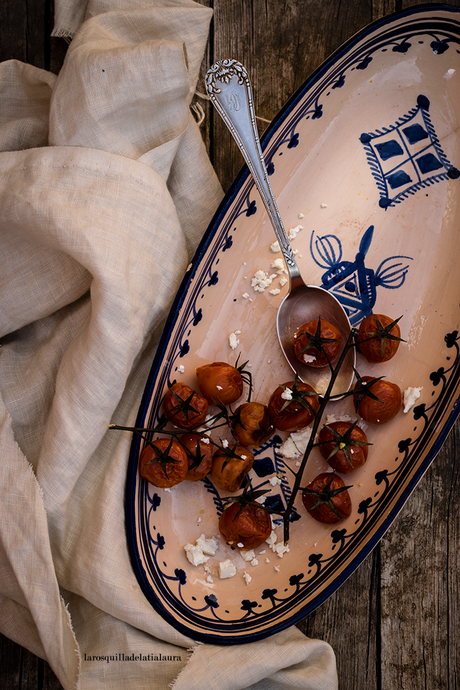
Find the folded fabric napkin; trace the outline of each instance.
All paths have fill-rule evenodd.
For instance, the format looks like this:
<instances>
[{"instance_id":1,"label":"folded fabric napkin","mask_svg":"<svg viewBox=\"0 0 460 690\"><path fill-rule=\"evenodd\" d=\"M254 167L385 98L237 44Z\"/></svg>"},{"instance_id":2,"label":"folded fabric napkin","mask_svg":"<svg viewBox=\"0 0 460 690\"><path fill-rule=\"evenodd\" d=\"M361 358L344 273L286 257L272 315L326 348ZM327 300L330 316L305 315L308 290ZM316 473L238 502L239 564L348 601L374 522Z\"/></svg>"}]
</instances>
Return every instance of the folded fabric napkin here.
<instances>
[{"instance_id":1,"label":"folded fabric napkin","mask_svg":"<svg viewBox=\"0 0 460 690\"><path fill-rule=\"evenodd\" d=\"M56 34L75 34L59 76L16 61L0 63L0 239L2 255L0 282L0 453L0 631L49 662L66 690L133 687L137 690L166 688L172 683L175 689L297 688L334 690L337 686L334 651L324 642L307 639L294 627L261 642L225 647L198 644L175 630L155 612L142 594L130 565L124 526L124 490L130 434L106 431L109 423L133 424L164 320L188 263L221 198L222 191L208 159L198 127L189 110L207 38L211 9L187 0L97 0L89 2L57 1ZM122 663L121 656L166 656L169 661Z\"/></svg>"}]
</instances>

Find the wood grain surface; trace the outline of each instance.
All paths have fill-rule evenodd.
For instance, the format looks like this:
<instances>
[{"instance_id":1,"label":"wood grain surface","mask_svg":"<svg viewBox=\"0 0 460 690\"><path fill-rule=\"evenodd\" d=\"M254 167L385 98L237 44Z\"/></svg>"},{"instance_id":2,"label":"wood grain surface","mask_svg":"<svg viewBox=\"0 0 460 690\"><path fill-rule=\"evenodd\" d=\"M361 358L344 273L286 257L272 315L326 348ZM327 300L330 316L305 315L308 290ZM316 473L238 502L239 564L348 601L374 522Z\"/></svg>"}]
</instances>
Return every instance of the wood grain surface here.
<instances>
[{"instance_id":1,"label":"wood grain surface","mask_svg":"<svg viewBox=\"0 0 460 690\"><path fill-rule=\"evenodd\" d=\"M336 652L340 690L457 690L460 686L460 659L457 629L459 617L460 525L459 517L460 491L459 473L460 425L458 421L437 457L378 546L337 592L297 626L308 635L328 641ZM394 11L422 3L397 0L201 0L202 4L213 7L214 15L202 73L218 58L235 57L245 64L253 82L256 110L261 131L293 93L324 60L345 41L370 22ZM67 45L63 39L51 38L53 8L50 0L2 0L0 7L0 60L15 58L57 73L64 59ZM61 685L47 664L6 638L0 636L0 690L58 690ZM224 188L228 188L242 164L242 159L225 127L206 101L196 97L207 115L201 128L211 159ZM196 90L205 92L202 78ZM460 7L460 0L449 3Z\"/></svg>"}]
</instances>

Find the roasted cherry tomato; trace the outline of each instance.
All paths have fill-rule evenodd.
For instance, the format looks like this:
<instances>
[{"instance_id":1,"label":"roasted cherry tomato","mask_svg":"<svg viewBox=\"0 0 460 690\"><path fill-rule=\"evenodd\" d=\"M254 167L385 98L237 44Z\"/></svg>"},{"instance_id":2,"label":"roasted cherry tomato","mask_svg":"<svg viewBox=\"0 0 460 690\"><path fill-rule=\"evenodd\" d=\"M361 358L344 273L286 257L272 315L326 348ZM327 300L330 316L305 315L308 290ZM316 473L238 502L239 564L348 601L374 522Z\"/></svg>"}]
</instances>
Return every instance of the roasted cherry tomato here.
<instances>
[{"instance_id":1,"label":"roasted cherry tomato","mask_svg":"<svg viewBox=\"0 0 460 690\"><path fill-rule=\"evenodd\" d=\"M170 387L165 396L163 403L166 416L175 426L185 429L191 429L201 425L205 422L209 405L207 400L201 395L182 382L176 382Z\"/></svg>"},{"instance_id":2,"label":"roasted cherry tomato","mask_svg":"<svg viewBox=\"0 0 460 690\"><path fill-rule=\"evenodd\" d=\"M338 329L333 325L326 321L320 320L314 320L300 326L294 336L294 349L296 357L302 362L312 367L322 367L334 362L340 353L343 338Z\"/></svg>"},{"instance_id":3,"label":"roasted cherry tomato","mask_svg":"<svg viewBox=\"0 0 460 690\"><path fill-rule=\"evenodd\" d=\"M307 426L312 422L319 407L319 400L317 395L313 388L307 383L298 380L287 382L279 386L271 395L268 405L268 411L274 425L278 430L291 432L296 431Z\"/></svg>"},{"instance_id":4,"label":"roasted cherry tomato","mask_svg":"<svg viewBox=\"0 0 460 690\"><path fill-rule=\"evenodd\" d=\"M139 469L141 476L155 486L162 488L168 488L176 485L182 482L186 477L188 469L188 457L184 448L175 439L160 438L153 441L153 446L146 446L141 454L139 462Z\"/></svg>"},{"instance_id":5,"label":"roasted cherry tomato","mask_svg":"<svg viewBox=\"0 0 460 690\"><path fill-rule=\"evenodd\" d=\"M189 468L186 476L186 480L197 481L205 477L210 472L212 464L212 445L208 437L197 434L186 434L181 436L181 443L185 445L189 453L188 459L189 463Z\"/></svg>"},{"instance_id":6,"label":"roasted cherry tomato","mask_svg":"<svg viewBox=\"0 0 460 690\"><path fill-rule=\"evenodd\" d=\"M239 406L236 411L232 431L233 435L240 444L248 448L254 448L259 446L269 439L273 434L275 429L268 411L268 407L260 403L254 402L246 402Z\"/></svg>"},{"instance_id":7,"label":"roasted cherry tomato","mask_svg":"<svg viewBox=\"0 0 460 690\"><path fill-rule=\"evenodd\" d=\"M355 391L358 391L362 383L369 393L363 391L359 392L355 392L353 396L356 410L363 419L370 423L381 424L388 422L395 417L401 408L402 402L402 394L398 385L381 379L376 380L372 377L368 376L364 376L355 386ZM372 397L376 396L377 400Z\"/></svg>"},{"instance_id":8,"label":"roasted cherry tomato","mask_svg":"<svg viewBox=\"0 0 460 690\"><path fill-rule=\"evenodd\" d=\"M322 428L319 434L319 450L330 466L341 473L349 473L362 466L366 462L368 455L368 444L366 435L362 429L355 424L343 421L338 421L326 425Z\"/></svg>"},{"instance_id":9,"label":"roasted cherry tomato","mask_svg":"<svg viewBox=\"0 0 460 690\"><path fill-rule=\"evenodd\" d=\"M401 333L398 323L385 315L377 314L375 315L371 314L363 320L359 327L357 335L357 342L359 350L368 361L372 363L379 363L388 361L395 355L399 347Z\"/></svg>"},{"instance_id":10,"label":"roasted cherry tomato","mask_svg":"<svg viewBox=\"0 0 460 690\"><path fill-rule=\"evenodd\" d=\"M215 362L197 368L196 373L201 393L210 403L216 402L225 405L233 403L241 397L243 390L243 380L239 371L236 367L222 362Z\"/></svg>"},{"instance_id":11,"label":"roasted cherry tomato","mask_svg":"<svg viewBox=\"0 0 460 690\"><path fill-rule=\"evenodd\" d=\"M214 484L220 489L225 491L234 492L240 489L245 477L252 467L254 460L254 455L246 448L240 445L236 444L225 449L219 450L214 454L212 465L211 474Z\"/></svg>"},{"instance_id":12,"label":"roasted cherry tomato","mask_svg":"<svg viewBox=\"0 0 460 690\"><path fill-rule=\"evenodd\" d=\"M224 509L219 521L219 529L226 542L231 546L236 547L241 544L244 549L253 549L259 547L270 535L272 530L270 514L263 508L252 504L248 504L243 507L238 503L231 503L228 507Z\"/></svg>"},{"instance_id":13,"label":"roasted cherry tomato","mask_svg":"<svg viewBox=\"0 0 460 690\"><path fill-rule=\"evenodd\" d=\"M318 521L327 524L334 524L341 521L346 518L351 514L352 506L348 491L342 479L334 473L322 473L315 478L302 492L302 500L305 507L311 516Z\"/></svg>"}]
</instances>

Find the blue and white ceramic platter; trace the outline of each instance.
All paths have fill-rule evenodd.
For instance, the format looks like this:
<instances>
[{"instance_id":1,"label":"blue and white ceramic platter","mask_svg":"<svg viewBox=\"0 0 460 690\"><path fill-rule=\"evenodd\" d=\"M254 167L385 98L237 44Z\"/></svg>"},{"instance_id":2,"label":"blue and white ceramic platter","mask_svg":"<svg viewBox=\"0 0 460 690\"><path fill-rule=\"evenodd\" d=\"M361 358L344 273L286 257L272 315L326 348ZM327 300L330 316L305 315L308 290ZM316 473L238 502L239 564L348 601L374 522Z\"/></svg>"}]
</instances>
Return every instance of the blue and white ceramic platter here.
<instances>
[{"instance_id":1,"label":"blue and white ceramic platter","mask_svg":"<svg viewBox=\"0 0 460 690\"><path fill-rule=\"evenodd\" d=\"M274 191L287 229L302 226L292 244L305 280L334 291L356 325L371 312L399 317L404 342L393 361L373 366L358 358L360 375L384 376L404 389L417 386L422 392L414 407L383 426L366 425L371 446L367 465L347 477L353 505L352 515L338 526L324 527L304 512L299 496L291 525L290 551L281 557L268 547L256 549L258 565L251 565L223 542L208 563L209 572L188 563L183 547L202 535L215 536L223 499L210 480L183 483L168 491L157 489L139 477L137 466L143 443L134 437L128 468L126 503L127 534L133 566L142 590L155 609L178 630L197 640L226 644L254 641L275 633L308 614L338 588L378 542L433 459L458 414L460 303L460 178L460 15L458 9L438 5L414 8L376 22L354 37L316 72L292 98L267 131L262 141ZM293 379L278 346L275 323L278 305L285 293L278 274L264 292L255 292L250 281L258 269L276 275L271 263L282 255L271 252L274 235L250 176L244 169L223 201L185 277L171 313L145 391L137 425L154 426L161 413L161 401L167 387L179 379L196 388L195 367L213 361L249 360L255 384L255 399L265 403L277 385ZM287 501L293 476L284 467L279 447L288 434L279 433L255 452L252 485L271 489L270 504ZM316 448L307 465L304 485L327 467ZM356 417L349 398L330 405L328 415ZM231 558L237 575L221 580L217 573L218 562ZM240 344L232 350L227 336L235 332ZM286 462L295 470L297 458ZM247 585L244 572L253 578Z\"/></svg>"}]
</instances>

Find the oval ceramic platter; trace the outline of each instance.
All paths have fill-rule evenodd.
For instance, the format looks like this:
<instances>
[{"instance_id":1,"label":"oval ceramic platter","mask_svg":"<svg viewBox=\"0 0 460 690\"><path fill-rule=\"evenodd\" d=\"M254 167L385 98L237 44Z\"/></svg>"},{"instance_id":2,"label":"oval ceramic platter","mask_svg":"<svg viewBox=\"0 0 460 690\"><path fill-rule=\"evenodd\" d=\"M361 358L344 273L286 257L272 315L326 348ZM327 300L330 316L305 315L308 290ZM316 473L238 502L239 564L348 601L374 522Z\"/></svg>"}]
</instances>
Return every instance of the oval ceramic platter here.
<instances>
[{"instance_id":1,"label":"oval ceramic platter","mask_svg":"<svg viewBox=\"0 0 460 690\"><path fill-rule=\"evenodd\" d=\"M255 551L257 564L248 562L223 542L205 566L193 566L185 557L184 546L202 535L217 536L223 497L208 479L183 483L166 492L147 483L138 475L138 461L144 442L134 437L129 464L126 500L127 533L133 566L142 590L155 609L177 629L194 639L221 644L249 642L271 635L308 614L338 588L378 542L433 459L458 414L460 302L460 178L460 14L457 8L429 5L394 14L369 26L333 55L294 95L267 131L262 141L271 181L287 229L297 228L292 244L304 279L332 291L344 305L354 326L372 312L399 317L404 342L394 359L384 364L370 365L358 355L360 375L384 376L404 389L418 387L421 394L413 408L381 426L366 425L370 449L367 464L346 478L354 508L350 517L338 525L325 527L305 512L298 495L291 521L289 551L281 554L267 544ZM270 250L275 238L251 178L244 168L220 207L186 275L176 299L148 380L137 426L152 427L160 420L162 395L175 380L197 387L195 367L211 361L249 361L254 382L253 399L266 403L276 386L293 378L278 345L275 324L277 309L287 287L272 263L282 256ZM267 501L271 507L287 504L294 475L300 456L284 459L280 449L288 434L278 433L255 452L255 463L250 475L253 486L270 489ZM303 486L328 467L315 448L306 467ZM356 417L350 398L331 403L326 415ZM231 558L237 573L230 579L219 579L218 563ZM273 280L262 292L251 286L253 276L261 269ZM233 332L239 344L233 350L228 339ZM212 437L232 439L221 430ZM275 530L282 544L282 527Z\"/></svg>"}]
</instances>

